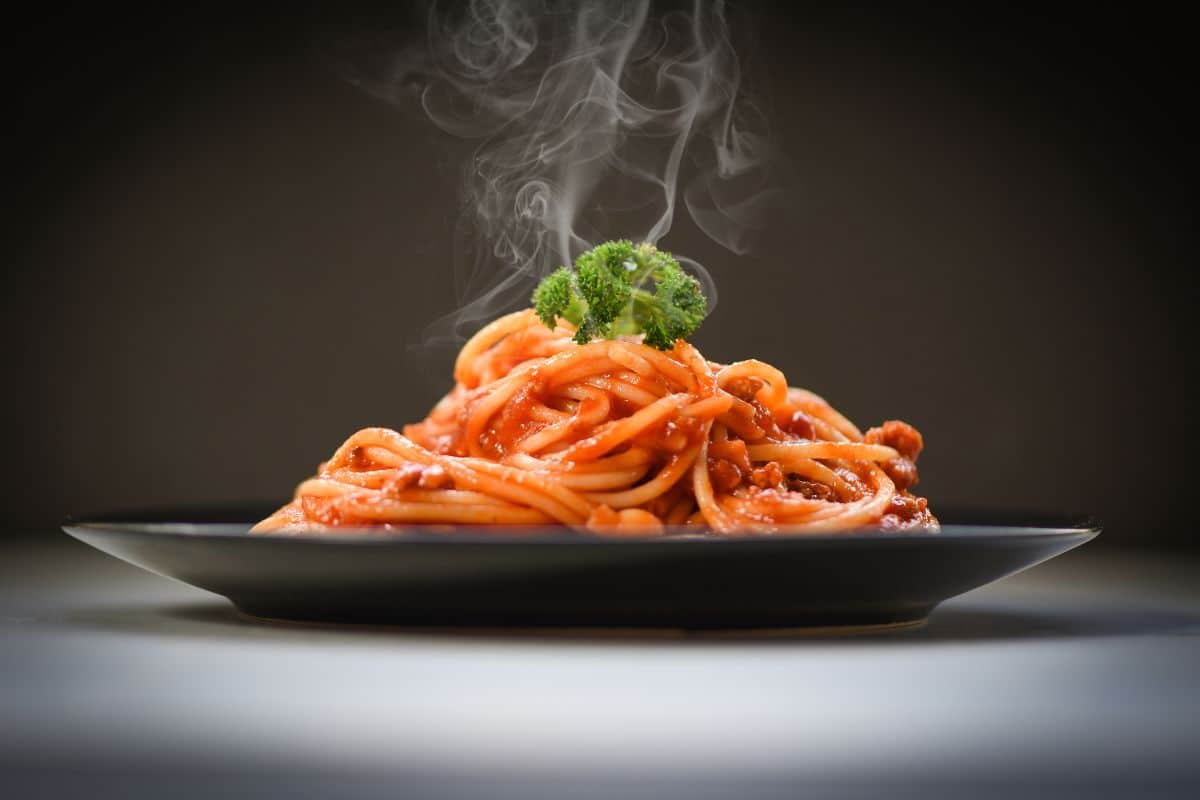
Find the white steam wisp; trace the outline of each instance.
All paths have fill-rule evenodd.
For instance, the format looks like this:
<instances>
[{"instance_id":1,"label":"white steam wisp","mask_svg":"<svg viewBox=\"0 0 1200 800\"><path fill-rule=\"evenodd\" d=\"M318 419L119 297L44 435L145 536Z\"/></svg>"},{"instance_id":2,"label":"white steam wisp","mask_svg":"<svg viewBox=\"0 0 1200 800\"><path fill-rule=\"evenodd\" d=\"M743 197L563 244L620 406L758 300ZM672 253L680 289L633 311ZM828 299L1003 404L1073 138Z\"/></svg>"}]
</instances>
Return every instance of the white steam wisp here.
<instances>
[{"instance_id":1,"label":"white steam wisp","mask_svg":"<svg viewBox=\"0 0 1200 800\"><path fill-rule=\"evenodd\" d=\"M473 156L462 172L463 214L455 263L455 285L461 306L427 329L426 344L456 344L483 320L525 304L538 279L600 241L618 237L657 243L671 230L679 194L697 227L736 254L749 250L766 204L778 193L770 163L774 155L762 113L743 95L741 69L733 45L724 2L695 2L663 8L642 0L555 1L473 0L468 3L429 9L426 41L386 53L353 52L334 59L356 84L392 102L410 102L414 94L431 121L453 136L479 140ZM704 285L712 305L717 300L714 284L699 263L681 259ZM687 172L684 190L679 192L681 173ZM368 57L375 57L374 68L363 67Z\"/></svg>"}]
</instances>

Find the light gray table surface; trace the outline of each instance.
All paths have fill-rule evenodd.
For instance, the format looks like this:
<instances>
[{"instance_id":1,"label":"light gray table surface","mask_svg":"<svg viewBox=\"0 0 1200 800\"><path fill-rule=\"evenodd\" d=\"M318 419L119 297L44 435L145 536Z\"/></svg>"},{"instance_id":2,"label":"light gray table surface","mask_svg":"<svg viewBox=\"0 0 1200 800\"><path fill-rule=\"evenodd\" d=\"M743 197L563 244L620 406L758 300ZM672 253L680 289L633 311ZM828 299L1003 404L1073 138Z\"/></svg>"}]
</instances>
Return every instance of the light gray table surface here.
<instances>
[{"instance_id":1,"label":"light gray table surface","mask_svg":"<svg viewBox=\"0 0 1200 800\"><path fill-rule=\"evenodd\" d=\"M1200 782L1200 560L1107 549L1098 542L944 604L922 630L858 636L711 636L664 632L545 632L361 629L260 623L240 617L224 599L124 564L54 531L0 545L0 786L67 796L325 796L654 797L876 795L893 797L1012 796L1013 792L1079 796L1195 796Z\"/></svg>"}]
</instances>

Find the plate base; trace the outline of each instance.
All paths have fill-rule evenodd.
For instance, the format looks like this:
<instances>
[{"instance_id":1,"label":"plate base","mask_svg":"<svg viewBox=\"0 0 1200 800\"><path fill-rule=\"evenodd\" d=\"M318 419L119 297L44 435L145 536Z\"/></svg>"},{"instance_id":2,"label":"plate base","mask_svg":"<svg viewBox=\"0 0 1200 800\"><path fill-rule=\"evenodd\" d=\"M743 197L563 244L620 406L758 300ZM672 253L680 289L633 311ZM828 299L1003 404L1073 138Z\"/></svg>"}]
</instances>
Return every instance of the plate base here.
<instances>
[{"instance_id":1,"label":"plate base","mask_svg":"<svg viewBox=\"0 0 1200 800\"><path fill-rule=\"evenodd\" d=\"M310 609L233 601L237 612L250 620L275 624L420 632L507 633L527 632L532 635L551 635L562 632L602 635L606 632L664 635L745 636L846 635L903 630L926 625L932 606L874 612L829 610L816 615L783 613L740 617L712 614L700 616L655 614L623 615L595 614L582 617L579 613L551 614L533 612L490 615L425 607L418 614L406 609L389 611L383 608L333 607Z\"/></svg>"}]
</instances>

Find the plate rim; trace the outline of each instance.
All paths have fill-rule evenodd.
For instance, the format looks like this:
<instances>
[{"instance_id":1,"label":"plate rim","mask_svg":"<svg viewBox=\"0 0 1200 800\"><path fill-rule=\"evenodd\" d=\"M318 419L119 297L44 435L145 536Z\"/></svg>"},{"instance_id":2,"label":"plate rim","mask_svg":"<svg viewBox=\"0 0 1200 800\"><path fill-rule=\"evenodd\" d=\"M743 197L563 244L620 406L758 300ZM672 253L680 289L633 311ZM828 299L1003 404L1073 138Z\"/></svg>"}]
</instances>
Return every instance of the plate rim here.
<instances>
[{"instance_id":1,"label":"plate rim","mask_svg":"<svg viewBox=\"0 0 1200 800\"><path fill-rule=\"evenodd\" d=\"M122 520L118 517L159 512L151 510L111 514L68 515L61 523L62 530L73 537L90 534L136 535L184 540L216 540L288 543L304 546L400 546L421 544L472 545L513 545L635 547L658 546L753 546L790 544L819 545L906 544L942 541L1013 541L1034 539L1079 538L1088 541L1102 533L1103 523L1092 515L1055 512L1028 512L1028 516L1055 516L1064 522L1056 525L979 523L949 523L933 534L917 530L886 531L868 526L835 532L716 536L706 536L684 528L687 534L649 537L612 537L556 526L523 526L519 532L484 532L485 526L412 526L388 531L369 528L346 528L337 533L267 533L251 535L247 529L254 523ZM1019 511L992 509L990 513L1023 514Z\"/></svg>"}]
</instances>

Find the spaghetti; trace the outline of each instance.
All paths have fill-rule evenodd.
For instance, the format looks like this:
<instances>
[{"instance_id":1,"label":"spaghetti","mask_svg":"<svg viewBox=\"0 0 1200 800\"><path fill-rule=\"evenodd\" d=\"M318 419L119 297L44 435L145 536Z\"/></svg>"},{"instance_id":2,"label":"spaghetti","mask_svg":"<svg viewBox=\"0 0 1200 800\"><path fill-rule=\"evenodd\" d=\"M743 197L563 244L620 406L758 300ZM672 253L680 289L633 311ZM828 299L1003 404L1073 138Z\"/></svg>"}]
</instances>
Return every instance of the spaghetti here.
<instances>
[{"instance_id":1,"label":"spaghetti","mask_svg":"<svg viewBox=\"0 0 1200 800\"><path fill-rule=\"evenodd\" d=\"M293 500L253 528L254 532L309 531L368 526L395 528L429 524L513 526L568 525L616 536L649 536L677 526L695 526L722 535L832 531L865 527L938 529L926 500L909 493L917 481L916 459L922 447L921 434L904 422L892 421L863 433L816 394L789 386L780 370L754 359L725 365L710 362L682 338L664 352L631 339L573 343L574 326L562 320L551 330L530 309L499 318L478 332L461 350L454 369L456 384L423 421L398 431L369 427L354 434L297 489Z\"/></svg>"}]
</instances>

